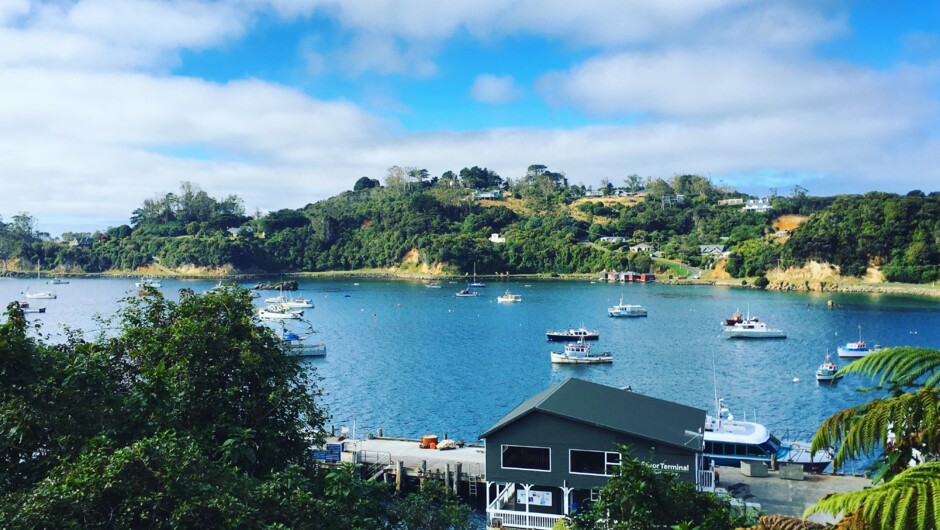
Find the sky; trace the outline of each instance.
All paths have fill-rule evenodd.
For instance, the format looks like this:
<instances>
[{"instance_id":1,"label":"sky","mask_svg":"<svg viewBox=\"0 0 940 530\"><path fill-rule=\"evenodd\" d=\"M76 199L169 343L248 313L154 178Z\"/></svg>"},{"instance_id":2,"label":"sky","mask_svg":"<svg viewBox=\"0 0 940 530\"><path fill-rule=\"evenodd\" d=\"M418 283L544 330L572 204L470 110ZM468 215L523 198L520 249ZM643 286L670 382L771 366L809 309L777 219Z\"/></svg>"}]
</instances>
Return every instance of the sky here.
<instances>
[{"instance_id":1,"label":"sky","mask_svg":"<svg viewBox=\"0 0 940 530\"><path fill-rule=\"evenodd\" d=\"M667 179L678 174L696 174L757 196L805 187L811 195L940 189L940 1L758 0L452 0L0 0L0 215L5 222L22 211L36 217L38 228L55 235L65 231L89 231L127 223L132 211L146 199L177 191L183 180L195 183L217 198L237 193L250 213L300 207L350 189L362 175L382 180L390 166L425 168L433 175L476 165L515 180L533 163L567 175L569 182L598 187L603 178L621 186L628 175Z\"/></svg>"}]
</instances>

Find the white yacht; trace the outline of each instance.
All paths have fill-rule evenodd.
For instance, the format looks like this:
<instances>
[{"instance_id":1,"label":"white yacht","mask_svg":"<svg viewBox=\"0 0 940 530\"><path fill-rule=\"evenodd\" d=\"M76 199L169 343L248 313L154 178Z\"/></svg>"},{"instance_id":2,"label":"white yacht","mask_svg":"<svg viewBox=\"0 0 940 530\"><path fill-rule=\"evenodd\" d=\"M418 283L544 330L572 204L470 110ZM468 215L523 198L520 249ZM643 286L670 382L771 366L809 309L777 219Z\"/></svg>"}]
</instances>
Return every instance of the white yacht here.
<instances>
[{"instance_id":1,"label":"white yacht","mask_svg":"<svg viewBox=\"0 0 940 530\"><path fill-rule=\"evenodd\" d=\"M518 303L522 302L522 296L518 294L513 294L507 289L506 293L497 297L497 303Z\"/></svg>"},{"instance_id":2,"label":"white yacht","mask_svg":"<svg viewBox=\"0 0 940 530\"><path fill-rule=\"evenodd\" d=\"M621 296L620 303L608 309L608 313L610 317L648 317L646 309L639 305L623 304L623 296Z\"/></svg>"},{"instance_id":3,"label":"white yacht","mask_svg":"<svg viewBox=\"0 0 940 530\"><path fill-rule=\"evenodd\" d=\"M786 338L786 334L782 329L768 328L766 324L755 317L749 317L726 327L721 331L727 336L731 338L753 338L757 339L778 338Z\"/></svg>"}]
</instances>

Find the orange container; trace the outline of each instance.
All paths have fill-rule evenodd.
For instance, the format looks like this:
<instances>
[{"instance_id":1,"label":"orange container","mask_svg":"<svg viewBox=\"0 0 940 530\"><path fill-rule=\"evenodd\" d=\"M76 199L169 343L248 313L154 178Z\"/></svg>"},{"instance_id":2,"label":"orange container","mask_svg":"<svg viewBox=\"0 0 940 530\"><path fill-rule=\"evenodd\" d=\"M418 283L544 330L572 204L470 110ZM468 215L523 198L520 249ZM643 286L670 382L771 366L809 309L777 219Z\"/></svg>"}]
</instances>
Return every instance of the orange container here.
<instances>
[{"instance_id":1,"label":"orange container","mask_svg":"<svg viewBox=\"0 0 940 530\"><path fill-rule=\"evenodd\" d=\"M422 438L420 448L436 448L438 440L438 435L423 435Z\"/></svg>"}]
</instances>

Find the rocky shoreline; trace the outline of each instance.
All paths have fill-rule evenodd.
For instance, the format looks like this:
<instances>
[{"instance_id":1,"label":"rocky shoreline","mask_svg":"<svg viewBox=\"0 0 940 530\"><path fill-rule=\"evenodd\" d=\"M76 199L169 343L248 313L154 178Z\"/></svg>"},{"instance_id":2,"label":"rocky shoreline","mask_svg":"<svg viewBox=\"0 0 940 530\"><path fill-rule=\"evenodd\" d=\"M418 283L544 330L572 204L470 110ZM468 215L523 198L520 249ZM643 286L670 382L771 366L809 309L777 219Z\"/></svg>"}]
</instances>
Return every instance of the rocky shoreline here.
<instances>
[{"instance_id":1,"label":"rocky shoreline","mask_svg":"<svg viewBox=\"0 0 940 530\"><path fill-rule=\"evenodd\" d=\"M273 284L281 282L271 282L270 278L365 278L411 280L466 281L468 277L460 275L443 275L371 269L367 270L251 274L157 274L127 271L103 273L46 273L61 278L140 278L150 276L186 280L201 280L254 281L263 284ZM909 295L940 298L940 285L895 284L884 282L864 283L840 281L801 280L773 281L763 289L771 291L865 293ZM489 282L496 282L516 280L598 280L598 274L567 274L477 275L478 279ZM658 283L669 285L703 285L736 288L757 289L750 280L743 284L741 279L657 279ZM34 272L16 271L2 271L0 277L25 278L33 277Z\"/></svg>"}]
</instances>

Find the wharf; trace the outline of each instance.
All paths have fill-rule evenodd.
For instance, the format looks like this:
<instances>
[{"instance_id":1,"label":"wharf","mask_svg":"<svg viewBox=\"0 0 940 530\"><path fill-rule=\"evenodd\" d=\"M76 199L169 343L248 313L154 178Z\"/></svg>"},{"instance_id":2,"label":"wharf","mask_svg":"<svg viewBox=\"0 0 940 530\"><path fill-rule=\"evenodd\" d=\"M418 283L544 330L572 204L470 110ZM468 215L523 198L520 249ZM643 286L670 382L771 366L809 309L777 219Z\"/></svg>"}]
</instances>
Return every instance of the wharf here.
<instances>
[{"instance_id":1,"label":"wharf","mask_svg":"<svg viewBox=\"0 0 940 530\"><path fill-rule=\"evenodd\" d=\"M872 485L870 478L846 475L816 474L805 474L803 480L787 480L780 478L780 471L769 471L768 476L758 477L744 475L740 469L732 467L720 467L716 469L720 477L719 489L738 484L746 484L753 498L748 499L747 504L758 503L760 508L763 513L802 517L804 510L814 505L829 493L843 493L861 490ZM833 524L838 520L828 513L816 513L807 519L818 523Z\"/></svg>"},{"instance_id":2,"label":"wharf","mask_svg":"<svg viewBox=\"0 0 940 530\"><path fill-rule=\"evenodd\" d=\"M483 446L475 445L468 445L449 450L424 449L420 447L420 441L397 438L374 438L372 439L353 441L359 451L368 458L373 454L389 454L393 462L402 462L405 468L415 469L425 467L428 471L445 469L447 465L463 464L463 470L478 475L482 476L485 469L485 450ZM347 446L351 445L348 440Z\"/></svg>"}]
</instances>

